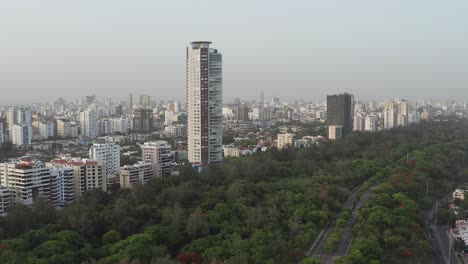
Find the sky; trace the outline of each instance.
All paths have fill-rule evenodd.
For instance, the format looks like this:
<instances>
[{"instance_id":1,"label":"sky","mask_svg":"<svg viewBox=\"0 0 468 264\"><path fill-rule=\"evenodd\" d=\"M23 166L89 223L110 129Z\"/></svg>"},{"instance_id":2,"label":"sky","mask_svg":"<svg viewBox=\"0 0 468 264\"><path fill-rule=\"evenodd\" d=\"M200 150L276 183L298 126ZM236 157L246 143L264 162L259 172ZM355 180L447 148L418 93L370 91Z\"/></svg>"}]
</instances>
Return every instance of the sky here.
<instances>
[{"instance_id":1,"label":"sky","mask_svg":"<svg viewBox=\"0 0 468 264\"><path fill-rule=\"evenodd\" d=\"M125 99L129 93L151 95L154 100L185 99L185 49L192 40L207 40L223 54L223 95L225 102L237 97L258 100L262 89L267 99L274 96L286 101L300 99L320 101L328 94L347 92L353 93L356 99L380 99L397 97L465 100L468 96L468 0L390 0L304 0L279 1L271 0L169 0L84 0L74 1L52 0L0 1L0 104L13 104L50 101L59 97L74 99L93 94L100 98Z\"/></svg>"}]
</instances>

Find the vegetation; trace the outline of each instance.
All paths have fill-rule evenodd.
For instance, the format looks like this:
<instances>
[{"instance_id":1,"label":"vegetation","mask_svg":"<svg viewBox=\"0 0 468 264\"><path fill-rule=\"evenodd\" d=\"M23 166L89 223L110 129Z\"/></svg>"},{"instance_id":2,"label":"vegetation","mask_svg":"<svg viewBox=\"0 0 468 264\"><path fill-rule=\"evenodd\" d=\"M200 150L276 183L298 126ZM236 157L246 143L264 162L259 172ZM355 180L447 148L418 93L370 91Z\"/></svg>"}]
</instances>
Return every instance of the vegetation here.
<instances>
[{"instance_id":1,"label":"vegetation","mask_svg":"<svg viewBox=\"0 0 468 264\"><path fill-rule=\"evenodd\" d=\"M435 123L374 133L356 133L340 141L325 143L302 150L288 149L280 151L273 150L207 167L200 173L194 173L190 166L181 167L181 175L160 179L155 179L144 186L107 193L96 190L89 192L68 207L57 211L45 201L39 201L31 208L13 206L8 215L0 221L0 263L220 263L320 263L312 259L304 259L304 252L310 245L321 228L335 219L353 189L367 181L367 188L380 179L389 179L377 186L367 205L358 213L358 223L354 228L354 242L349 256L339 261L343 263L421 263L427 261L430 251L430 246L424 236L421 210L431 204L430 196L447 191L458 172L465 152L461 151L468 131L468 123L464 122L439 124ZM430 190L426 196L426 179L430 179ZM341 229L346 220L338 220L337 227ZM406 162L406 152L410 151L410 160ZM350 217L350 213L344 212L341 217Z\"/></svg>"}]
</instances>

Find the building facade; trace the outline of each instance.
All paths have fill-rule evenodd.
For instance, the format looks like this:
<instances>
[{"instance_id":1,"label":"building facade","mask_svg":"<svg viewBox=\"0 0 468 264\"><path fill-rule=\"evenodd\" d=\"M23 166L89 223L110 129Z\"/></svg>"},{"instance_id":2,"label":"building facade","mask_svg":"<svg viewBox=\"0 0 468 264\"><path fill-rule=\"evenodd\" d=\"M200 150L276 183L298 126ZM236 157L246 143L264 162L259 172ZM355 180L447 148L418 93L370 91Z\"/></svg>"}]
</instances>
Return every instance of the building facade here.
<instances>
[{"instance_id":1,"label":"building facade","mask_svg":"<svg viewBox=\"0 0 468 264\"><path fill-rule=\"evenodd\" d=\"M138 163L130 166L130 165L123 166L120 171L120 186L123 188L131 188L137 184L144 184L152 178L154 174L153 171L153 164L149 162L138 162Z\"/></svg>"},{"instance_id":2,"label":"building facade","mask_svg":"<svg viewBox=\"0 0 468 264\"><path fill-rule=\"evenodd\" d=\"M114 176L118 176L120 169L120 145L113 143L105 143L101 144L93 144L89 151L89 158L100 161L104 161L106 165L106 169L107 177Z\"/></svg>"},{"instance_id":3,"label":"building facade","mask_svg":"<svg viewBox=\"0 0 468 264\"><path fill-rule=\"evenodd\" d=\"M153 110L148 108L139 108L134 110L133 125L133 130L136 132L144 133L148 133L152 131L153 127Z\"/></svg>"},{"instance_id":4,"label":"building facade","mask_svg":"<svg viewBox=\"0 0 468 264\"><path fill-rule=\"evenodd\" d=\"M286 133L284 134L278 134L277 141L277 145L278 149L281 149L286 147L294 145L293 144L293 140L294 134Z\"/></svg>"},{"instance_id":5,"label":"building facade","mask_svg":"<svg viewBox=\"0 0 468 264\"><path fill-rule=\"evenodd\" d=\"M20 145L31 144L33 134L32 130L31 115L30 109L26 108L12 108L8 110L7 116L7 120L9 132L9 139L16 145Z\"/></svg>"},{"instance_id":6,"label":"building facade","mask_svg":"<svg viewBox=\"0 0 468 264\"><path fill-rule=\"evenodd\" d=\"M11 200L26 205L32 205L40 196L50 201L51 195L51 184L50 169L41 162L34 162L27 158L3 163L0 164L0 185L9 189L11 196Z\"/></svg>"},{"instance_id":7,"label":"building facade","mask_svg":"<svg viewBox=\"0 0 468 264\"><path fill-rule=\"evenodd\" d=\"M155 177L169 176L171 171L171 163L170 156L171 146L165 141L154 141L152 142L146 142L141 146L142 152L142 161L151 163L153 166L153 172Z\"/></svg>"},{"instance_id":8,"label":"building facade","mask_svg":"<svg viewBox=\"0 0 468 264\"><path fill-rule=\"evenodd\" d=\"M222 60L222 55L216 49L210 48L211 42L203 41L197 41L191 43L186 52L187 58L187 107L188 121L187 125L188 145L188 158L189 162L194 163L205 164L222 161Z\"/></svg>"},{"instance_id":9,"label":"building facade","mask_svg":"<svg viewBox=\"0 0 468 264\"><path fill-rule=\"evenodd\" d=\"M353 117L354 113L353 106L354 108L353 96L350 94L344 93L346 94L335 95L331 95L327 96L327 126L342 126L342 136L348 135L352 132L353 126Z\"/></svg>"}]
</instances>

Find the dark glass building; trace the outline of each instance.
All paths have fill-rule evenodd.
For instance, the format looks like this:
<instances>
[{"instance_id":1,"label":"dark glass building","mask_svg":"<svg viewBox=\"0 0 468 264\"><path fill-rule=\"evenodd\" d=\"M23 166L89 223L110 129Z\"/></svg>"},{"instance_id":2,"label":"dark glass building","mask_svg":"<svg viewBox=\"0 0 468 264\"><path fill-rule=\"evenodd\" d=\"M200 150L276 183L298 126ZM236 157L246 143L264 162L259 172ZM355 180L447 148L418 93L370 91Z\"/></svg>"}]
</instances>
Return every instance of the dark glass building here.
<instances>
[{"instance_id":1,"label":"dark glass building","mask_svg":"<svg viewBox=\"0 0 468 264\"><path fill-rule=\"evenodd\" d=\"M132 129L136 132L144 133L148 133L152 131L153 127L153 110L149 108L139 108L134 110L134 120L133 118L134 125L134 129Z\"/></svg>"},{"instance_id":2,"label":"dark glass building","mask_svg":"<svg viewBox=\"0 0 468 264\"><path fill-rule=\"evenodd\" d=\"M353 128L353 95L345 93L338 95L331 95L327 96L327 125L329 126L334 125L338 126L342 126L342 135L344 136L348 135L352 132Z\"/></svg>"}]
</instances>

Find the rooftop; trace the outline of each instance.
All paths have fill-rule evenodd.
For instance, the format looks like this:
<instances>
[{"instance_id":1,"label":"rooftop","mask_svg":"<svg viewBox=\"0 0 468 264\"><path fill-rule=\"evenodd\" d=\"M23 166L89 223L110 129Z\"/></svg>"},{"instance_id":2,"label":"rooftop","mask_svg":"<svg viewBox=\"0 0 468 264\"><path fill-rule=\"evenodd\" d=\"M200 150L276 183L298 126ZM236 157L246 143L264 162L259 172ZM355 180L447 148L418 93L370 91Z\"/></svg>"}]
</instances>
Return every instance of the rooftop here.
<instances>
[{"instance_id":1,"label":"rooftop","mask_svg":"<svg viewBox=\"0 0 468 264\"><path fill-rule=\"evenodd\" d=\"M205 48L209 48L209 45L213 43L209 41L194 41L190 43L193 49Z\"/></svg>"}]
</instances>

